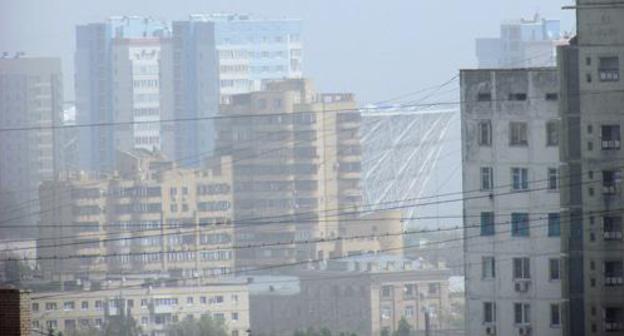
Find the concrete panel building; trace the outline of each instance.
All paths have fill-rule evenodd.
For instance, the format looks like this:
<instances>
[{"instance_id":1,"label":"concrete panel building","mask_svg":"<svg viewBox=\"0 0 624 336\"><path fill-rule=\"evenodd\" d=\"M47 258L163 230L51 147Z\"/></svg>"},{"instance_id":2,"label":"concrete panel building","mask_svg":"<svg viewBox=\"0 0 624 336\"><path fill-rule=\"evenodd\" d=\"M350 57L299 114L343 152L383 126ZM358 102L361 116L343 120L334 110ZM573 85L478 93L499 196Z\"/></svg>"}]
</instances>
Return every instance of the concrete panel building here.
<instances>
[{"instance_id":1,"label":"concrete panel building","mask_svg":"<svg viewBox=\"0 0 624 336\"><path fill-rule=\"evenodd\" d=\"M466 291L466 335L563 335L561 326L560 241L560 224L558 133L558 76L555 68L461 70L462 159L464 200L464 240Z\"/></svg>"},{"instance_id":2,"label":"concrete panel building","mask_svg":"<svg viewBox=\"0 0 624 336\"><path fill-rule=\"evenodd\" d=\"M576 1L577 36L571 40L570 45L559 49L559 70L561 74L561 97L560 116L562 120L562 138L561 155L563 184L568 186L561 189L562 220L569 223L562 229L562 251L567 258L563 268L563 293L566 304L563 317L564 335L576 336L587 335L624 335L624 265L622 216L623 212L621 129L624 125L624 82L621 71L624 64L624 8L621 3L590 0Z\"/></svg>"},{"instance_id":3,"label":"concrete panel building","mask_svg":"<svg viewBox=\"0 0 624 336\"><path fill-rule=\"evenodd\" d=\"M23 223L25 228L13 228L9 231L0 229L0 237L34 236L33 226L36 222L36 216L25 216L38 211L37 192L40 183L44 180L53 178L56 169L60 172L60 146L54 146L61 143L60 133L51 127L63 125L63 94L61 64L60 59L54 58L14 56L0 58L0 124L2 128L22 130L0 132L0 149L2 156L0 163L0 201L4 211L0 216L6 226ZM8 221L17 216L20 221Z\"/></svg>"}]
</instances>

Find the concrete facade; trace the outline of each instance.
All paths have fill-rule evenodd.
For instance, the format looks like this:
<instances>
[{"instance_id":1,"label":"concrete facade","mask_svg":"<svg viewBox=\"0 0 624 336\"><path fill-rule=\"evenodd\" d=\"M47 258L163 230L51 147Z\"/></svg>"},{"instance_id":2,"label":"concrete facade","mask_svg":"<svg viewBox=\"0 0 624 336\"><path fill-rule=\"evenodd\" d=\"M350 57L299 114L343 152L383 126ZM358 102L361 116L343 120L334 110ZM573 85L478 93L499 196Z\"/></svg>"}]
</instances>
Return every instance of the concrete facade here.
<instances>
[{"instance_id":1,"label":"concrete facade","mask_svg":"<svg viewBox=\"0 0 624 336\"><path fill-rule=\"evenodd\" d=\"M624 8L621 3L590 0L576 1L577 36L571 40L570 45L559 49L559 70L561 74L561 102L560 113L563 128L561 153L563 183L570 186L561 190L562 219L570 223L562 232L562 251L568 257L563 268L563 292L566 303L564 313L564 334L572 336L599 335L624 335L624 307L622 221L623 212L621 131L624 126L624 115L622 111L624 100L622 73L624 54Z\"/></svg>"},{"instance_id":2,"label":"concrete facade","mask_svg":"<svg viewBox=\"0 0 624 336\"><path fill-rule=\"evenodd\" d=\"M466 335L561 335L560 226L559 208L558 139L558 77L555 68L531 68L500 70L461 70L462 157L464 201L464 240L466 291Z\"/></svg>"}]
</instances>

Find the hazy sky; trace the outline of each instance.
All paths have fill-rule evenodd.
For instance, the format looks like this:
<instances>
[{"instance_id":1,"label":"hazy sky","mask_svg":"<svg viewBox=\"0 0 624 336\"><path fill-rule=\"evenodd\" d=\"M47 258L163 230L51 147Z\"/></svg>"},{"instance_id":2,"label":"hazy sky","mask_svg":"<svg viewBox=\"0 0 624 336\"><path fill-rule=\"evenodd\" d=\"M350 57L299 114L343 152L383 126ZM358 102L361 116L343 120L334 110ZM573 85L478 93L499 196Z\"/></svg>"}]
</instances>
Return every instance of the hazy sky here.
<instances>
[{"instance_id":1,"label":"hazy sky","mask_svg":"<svg viewBox=\"0 0 624 336\"><path fill-rule=\"evenodd\" d=\"M476 37L497 36L501 20L510 18L530 17L538 10L543 16L563 19L562 30L572 31L574 24L572 12L561 10L562 5L571 4L572 0L390 0L383 1L375 0L185 0L0 0L0 51L23 51L32 56L57 56L63 59L67 100L73 99L73 79L74 25L103 20L110 15L149 15L157 18L182 19L191 13L210 12L243 12L273 17L296 17L304 20L304 74L314 79L318 88L324 91L346 91L355 92L360 103L370 103L443 82L455 74L459 68L475 66L474 41Z\"/></svg>"}]
</instances>

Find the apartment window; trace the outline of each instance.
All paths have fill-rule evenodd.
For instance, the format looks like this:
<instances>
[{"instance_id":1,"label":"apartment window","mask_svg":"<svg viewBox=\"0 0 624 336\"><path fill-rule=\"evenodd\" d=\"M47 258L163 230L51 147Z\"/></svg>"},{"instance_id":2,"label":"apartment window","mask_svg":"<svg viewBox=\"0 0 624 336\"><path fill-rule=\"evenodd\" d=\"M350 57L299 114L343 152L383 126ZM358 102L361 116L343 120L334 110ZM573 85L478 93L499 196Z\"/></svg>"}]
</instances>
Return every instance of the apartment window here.
<instances>
[{"instance_id":1,"label":"apartment window","mask_svg":"<svg viewBox=\"0 0 624 336\"><path fill-rule=\"evenodd\" d=\"M392 286L383 286L382 289L382 296L385 297L390 297L391 295L392 290Z\"/></svg>"},{"instance_id":2,"label":"apartment window","mask_svg":"<svg viewBox=\"0 0 624 336\"><path fill-rule=\"evenodd\" d=\"M148 300L146 299L141 299L141 307L147 307L148 305Z\"/></svg>"},{"instance_id":3,"label":"apartment window","mask_svg":"<svg viewBox=\"0 0 624 336\"><path fill-rule=\"evenodd\" d=\"M483 302L483 323L489 324L497 322L496 321L496 304L493 302Z\"/></svg>"},{"instance_id":4,"label":"apartment window","mask_svg":"<svg viewBox=\"0 0 624 336\"><path fill-rule=\"evenodd\" d=\"M170 204L170 212L174 213L178 211L178 209L177 204Z\"/></svg>"},{"instance_id":5,"label":"apartment window","mask_svg":"<svg viewBox=\"0 0 624 336\"><path fill-rule=\"evenodd\" d=\"M439 284L437 283L429 283L428 286L428 294L430 295L434 295L438 294L439 290Z\"/></svg>"},{"instance_id":6,"label":"apartment window","mask_svg":"<svg viewBox=\"0 0 624 336\"><path fill-rule=\"evenodd\" d=\"M102 311L103 309L103 302L99 300L95 301L95 309L98 311Z\"/></svg>"},{"instance_id":7,"label":"apartment window","mask_svg":"<svg viewBox=\"0 0 624 336\"><path fill-rule=\"evenodd\" d=\"M148 317L142 317L141 320L141 324L144 325L148 325L149 319Z\"/></svg>"},{"instance_id":8,"label":"apartment window","mask_svg":"<svg viewBox=\"0 0 624 336\"><path fill-rule=\"evenodd\" d=\"M528 168L521 168L516 167L512 168L512 189L516 191L525 190L529 189L528 188Z\"/></svg>"},{"instance_id":9,"label":"apartment window","mask_svg":"<svg viewBox=\"0 0 624 336\"><path fill-rule=\"evenodd\" d=\"M177 195L177 188L175 187L171 187L170 190L170 195L173 196Z\"/></svg>"},{"instance_id":10,"label":"apartment window","mask_svg":"<svg viewBox=\"0 0 624 336\"><path fill-rule=\"evenodd\" d=\"M484 191L493 189L493 168L491 167L481 167L481 190L485 190Z\"/></svg>"},{"instance_id":11,"label":"apartment window","mask_svg":"<svg viewBox=\"0 0 624 336\"><path fill-rule=\"evenodd\" d=\"M382 320L383 319L389 319L391 315L391 311L390 307L386 306L383 306L381 309Z\"/></svg>"},{"instance_id":12,"label":"apartment window","mask_svg":"<svg viewBox=\"0 0 624 336\"><path fill-rule=\"evenodd\" d=\"M518 258L513 258L513 279L529 279L531 278L530 271L530 259L527 257L516 257Z\"/></svg>"},{"instance_id":13,"label":"apartment window","mask_svg":"<svg viewBox=\"0 0 624 336\"><path fill-rule=\"evenodd\" d=\"M529 217L528 213L512 213L511 216L512 236L517 237L529 237Z\"/></svg>"},{"instance_id":14,"label":"apartment window","mask_svg":"<svg viewBox=\"0 0 624 336\"><path fill-rule=\"evenodd\" d=\"M64 309L65 311L69 311L74 310L75 306L74 302L72 301L67 301L69 302L64 302Z\"/></svg>"},{"instance_id":15,"label":"apartment window","mask_svg":"<svg viewBox=\"0 0 624 336\"><path fill-rule=\"evenodd\" d=\"M546 137L547 141L546 145L549 146L558 146L559 142L559 127L557 122L555 121L548 121L546 125Z\"/></svg>"},{"instance_id":16,"label":"apartment window","mask_svg":"<svg viewBox=\"0 0 624 336\"><path fill-rule=\"evenodd\" d=\"M82 301L81 304L81 309L84 310L88 310L89 306L89 305L88 301Z\"/></svg>"},{"instance_id":17,"label":"apartment window","mask_svg":"<svg viewBox=\"0 0 624 336\"><path fill-rule=\"evenodd\" d=\"M188 191L189 191L188 187L184 186L183 188L182 186L182 194L184 195L188 195Z\"/></svg>"},{"instance_id":18,"label":"apartment window","mask_svg":"<svg viewBox=\"0 0 624 336\"><path fill-rule=\"evenodd\" d=\"M46 310L47 311L53 311L57 309L57 304L55 303L51 303L49 302L45 304Z\"/></svg>"},{"instance_id":19,"label":"apartment window","mask_svg":"<svg viewBox=\"0 0 624 336\"><path fill-rule=\"evenodd\" d=\"M528 146L528 128L527 123L523 122L510 122L510 146Z\"/></svg>"},{"instance_id":20,"label":"apartment window","mask_svg":"<svg viewBox=\"0 0 624 336\"><path fill-rule=\"evenodd\" d=\"M411 298L415 296L416 290L416 285L414 284L405 284L404 287L404 294L405 298Z\"/></svg>"},{"instance_id":21,"label":"apartment window","mask_svg":"<svg viewBox=\"0 0 624 336\"><path fill-rule=\"evenodd\" d=\"M604 307L604 319L605 331L609 332L620 331L624 330L624 308L608 307Z\"/></svg>"},{"instance_id":22,"label":"apartment window","mask_svg":"<svg viewBox=\"0 0 624 336\"><path fill-rule=\"evenodd\" d=\"M411 306L406 306L404 312L404 316L408 318L410 318L414 316L415 314L415 310L414 306L409 305Z\"/></svg>"},{"instance_id":23,"label":"apartment window","mask_svg":"<svg viewBox=\"0 0 624 336\"><path fill-rule=\"evenodd\" d=\"M601 82L608 82L619 81L619 58L616 56L612 56L608 57L600 57L599 60L598 70L599 78Z\"/></svg>"},{"instance_id":24,"label":"apartment window","mask_svg":"<svg viewBox=\"0 0 624 336\"><path fill-rule=\"evenodd\" d=\"M558 99L558 94L556 93L546 93L545 98L548 101L557 101Z\"/></svg>"},{"instance_id":25,"label":"apartment window","mask_svg":"<svg viewBox=\"0 0 624 336\"><path fill-rule=\"evenodd\" d=\"M553 259L549 259L549 279L552 280L560 280L560 259L556 258L551 258Z\"/></svg>"},{"instance_id":26,"label":"apartment window","mask_svg":"<svg viewBox=\"0 0 624 336\"><path fill-rule=\"evenodd\" d=\"M231 320L236 321L240 320L239 319L239 315L238 312L235 312L231 313Z\"/></svg>"},{"instance_id":27,"label":"apartment window","mask_svg":"<svg viewBox=\"0 0 624 336\"><path fill-rule=\"evenodd\" d=\"M607 150L620 149L620 125L603 125L601 128L601 146L603 150Z\"/></svg>"},{"instance_id":28,"label":"apartment window","mask_svg":"<svg viewBox=\"0 0 624 336\"><path fill-rule=\"evenodd\" d=\"M558 213L549 213L548 216L548 236L551 237L559 237L560 235L560 214Z\"/></svg>"},{"instance_id":29,"label":"apartment window","mask_svg":"<svg viewBox=\"0 0 624 336\"><path fill-rule=\"evenodd\" d=\"M491 146L492 142L492 128L491 121L489 120L483 120L479 122L478 127L478 133L479 131L478 137L479 145L482 146Z\"/></svg>"},{"instance_id":30,"label":"apartment window","mask_svg":"<svg viewBox=\"0 0 624 336\"><path fill-rule=\"evenodd\" d=\"M624 284L623 282L624 270L624 266L621 260L611 260L609 261L605 261L604 265L604 269L605 285L613 287L614 286L621 286Z\"/></svg>"},{"instance_id":31,"label":"apartment window","mask_svg":"<svg viewBox=\"0 0 624 336\"><path fill-rule=\"evenodd\" d=\"M491 93L487 92L489 93L478 93L477 100L479 102L487 102L492 100L492 96Z\"/></svg>"},{"instance_id":32,"label":"apartment window","mask_svg":"<svg viewBox=\"0 0 624 336\"><path fill-rule=\"evenodd\" d=\"M187 304L193 304L193 297L187 297Z\"/></svg>"},{"instance_id":33,"label":"apartment window","mask_svg":"<svg viewBox=\"0 0 624 336\"><path fill-rule=\"evenodd\" d=\"M510 93L508 96L508 100L511 101L525 101L527 98L527 94L525 93Z\"/></svg>"},{"instance_id":34,"label":"apartment window","mask_svg":"<svg viewBox=\"0 0 624 336\"><path fill-rule=\"evenodd\" d=\"M202 304L206 304L207 302L207 300L205 296L201 296L200 299L200 303Z\"/></svg>"},{"instance_id":35,"label":"apartment window","mask_svg":"<svg viewBox=\"0 0 624 336\"><path fill-rule=\"evenodd\" d=\"M617 190L616 186L619 181L621 175L619 171L613 170L607 170L609 171L604 171L602 172L603 178L603 194L611 195L616 193L618 191Z\"/></svg>"},{"instance_id":36,"label":"apartment window","mask_svg":"<svg viewBox=\"0 0 624 336\"><path fill-rule=\"evenodd\" d=\"M556 168L549 168L548 171L548 190L553 191L558 189L558 178L559 180L558 173L558 169Z\"/></svg>"},{"instance_id":37,"label":"apartment window","mask_svg":"<svg viewBox=\"0 0 624 336\"><path fill-rule=\"evenodd\" d=\"M480 225L481 235L484 236L490 236L495 234L494 212L481 212L481 221Z\"/></svg>"},{"instance_id":38,"label":"apartment window","mask_svg":"<svg viewBox=\"0 0 624 336\"><path fill-rule=\"evenodd\" d=\"M623 235L622 230L622 217L618 216L604 216L603 219L603 228L604 240L622 240Z\"/></svg>"},{"instance_id":39,"label":"apartment window","mask_svg":"<svg viewBox=\"0 0 624 336\"><path fill-rule=\"evenodd\" d=\"M530 322L530 304L526 303L514 303L514 323L517 324L529 324Z\"/></svg>"},{"instance_id":40,"label":"apartment window","mask_svg":"<svg viewBox=\"0 0 624 336\"><path fill-rule=\"evenodd\" d=\"M32 306L32 311L34 312L38 312L39 310L39 303L33 303Z\"/></svg>"},{"instance_id":41,"label":"apartment window","mask_svg":"<svg viewBox=\"0 0 624 336\"><path fill-rule=\"evenodd\" d=\"M482 278L487 279L495 278L495 257L491 256L485 256L483 257L482 258Z\"/></svg>"},{"instance_id":42,"label":"apartment window","mask_svg":"<svg viewBox=\"0 0 624 336\"><path fill-rule=\"evenodd\" d=\"M550 321L551 327L560 327L561 321L560 305L558 304L551 304L550 307Z\"/></svg>"}]
</instances>

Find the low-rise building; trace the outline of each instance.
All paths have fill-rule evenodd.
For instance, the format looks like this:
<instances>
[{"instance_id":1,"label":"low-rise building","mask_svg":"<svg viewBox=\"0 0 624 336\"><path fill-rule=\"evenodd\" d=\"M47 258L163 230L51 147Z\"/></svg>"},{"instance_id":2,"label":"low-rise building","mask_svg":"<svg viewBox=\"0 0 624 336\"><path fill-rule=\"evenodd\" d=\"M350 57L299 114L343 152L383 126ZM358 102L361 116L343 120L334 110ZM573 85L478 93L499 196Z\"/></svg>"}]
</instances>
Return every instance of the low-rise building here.
<instances>
[{"instance_id":1,"label":"low-rise building","mask_svg":"<svg viewBox=\"0 0 624 336\"><path fill-rule=\"evenodd\" d=\"M60 331L66 334L74 330L103 327L109 317L124 314L130 315L140 327L142 336L164 335L168 326L188 318L198 319L206 315L223 320L229 334L233 336L244 335L249 328L249 305L247 284L241 280L232 280L227 282L214 283L199 285L181 285L171 286L149 285L127 282L112 282L106 287L97 289L85 285L83 290L64 292L50 292L33 294L32 303L32 325L34 329Z\"/></svg>"},{"instance_id":2,"label":"low-rise building","mask_svg":"<svg viewBox=\"0 0 624 336\"><path fill-rule=\"evenodd\" d=\"M449 270L426 267L419 262L395 256L370 255L331 261L321 270L298 271L287 276L265 277L255 277L250 283L250 300L251 328L256 334L277 335L292 335L293 331L326 327L334 333L347 332L361 336L378 335L385 329L391 333L397 330L400 320L405 319L414 329L423 331L426 327L425 315L429 315L429 330L444 330L448 328L444 315L449 309L448 280L451 274Z\"/></svg>"}]
</instances>

